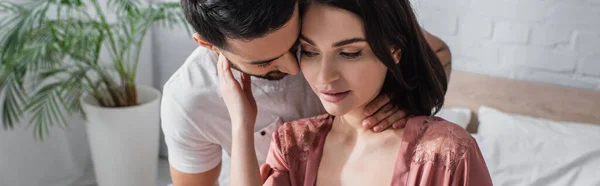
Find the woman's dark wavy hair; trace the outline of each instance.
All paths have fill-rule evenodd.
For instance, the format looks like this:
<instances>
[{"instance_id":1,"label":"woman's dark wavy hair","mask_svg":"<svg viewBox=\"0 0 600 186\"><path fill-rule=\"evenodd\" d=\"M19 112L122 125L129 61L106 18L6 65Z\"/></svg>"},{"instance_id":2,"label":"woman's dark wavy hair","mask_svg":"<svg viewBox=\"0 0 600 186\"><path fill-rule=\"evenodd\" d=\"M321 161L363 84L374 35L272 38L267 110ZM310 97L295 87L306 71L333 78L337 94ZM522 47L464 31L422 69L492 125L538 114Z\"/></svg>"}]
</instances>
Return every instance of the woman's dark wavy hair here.
<instances>
[{"instance_id":1,"label":"woman's dark wavy hair","mask_svg":"<svg viewBox=\"0 0 600 186\"><path fill-rule=\"evenodd\" d=\"M302 14L310 4L322 4L342 9L353 13L362 19L367 40L373 52L388 69L381 93L390 97L392 102L410 116L427 115L433 115L443 106L444 98L447 88L447 78L443 67L435 54L428 45L411 7L409 0L303 0L300 5ZM392 49L401 51L400 62L396 64L392 54Z\"/></svg>"}]
</instances>

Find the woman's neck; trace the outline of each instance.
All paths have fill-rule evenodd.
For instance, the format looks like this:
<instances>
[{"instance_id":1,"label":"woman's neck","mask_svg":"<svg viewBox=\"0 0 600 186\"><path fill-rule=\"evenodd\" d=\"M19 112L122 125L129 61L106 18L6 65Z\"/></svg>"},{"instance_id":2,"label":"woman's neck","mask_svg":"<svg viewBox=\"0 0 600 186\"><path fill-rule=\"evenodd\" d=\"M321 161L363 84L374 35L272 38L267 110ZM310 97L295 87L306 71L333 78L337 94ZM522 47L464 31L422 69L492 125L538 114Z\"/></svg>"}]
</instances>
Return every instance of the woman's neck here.
<instances>
[{"instance_id":1,"label":"woman's neck","mask_svg":"<svg viewBox=\"0 0 600 186\"><path fill-rule=\"evenodd\" d=\"M404 130L400 129L396 130L388 129L378 133L373 132L372 129L363 128L362 121L368 117L364 115L364 108L360 107L344 115L335 117L331 131L328 138L332 139L340 143L347 145L356 145L357 141L360 141L365 144L377 145L381 143L381 142L386 143L390 141L396 141L402 138Z\"/></svg>"},{"instance_id":2,"label":"woman's neck","mask_svg":"<svg viewBox=\"0 0 600 186\"><path fill-rule=\"evenodd\" d=\"M364 128L362 124L363 120L367 118L364 114L364 108L360 107L362 108L357 108L349 112L344 115L335 117L331 131L336 134L342 134L339 136L349 140L355 140L355 139L363 136L368 133L373 133L368 129Z\"/></svg>"}]
</instances>

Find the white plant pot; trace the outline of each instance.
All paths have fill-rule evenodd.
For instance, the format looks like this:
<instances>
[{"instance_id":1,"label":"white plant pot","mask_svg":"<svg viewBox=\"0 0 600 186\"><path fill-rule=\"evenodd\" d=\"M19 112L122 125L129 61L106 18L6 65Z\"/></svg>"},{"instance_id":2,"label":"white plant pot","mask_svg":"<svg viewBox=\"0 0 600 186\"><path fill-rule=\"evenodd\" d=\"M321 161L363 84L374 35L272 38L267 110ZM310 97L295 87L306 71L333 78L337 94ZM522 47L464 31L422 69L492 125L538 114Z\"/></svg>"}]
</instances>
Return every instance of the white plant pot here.
<instances>
[{"instance_id":1,"label":"white plant pot","mask_svg":"<svg viewBox=\"0 0 600 186\"><path fill-rule=\"evenodd\" d=\"M155 186L157 177L158 156L159 150L159 108L161 93L157 90L153 88L145 86L138 86L137 89L139 105L130 107L114 108L101 107L92 96L85 96L81 99L82 107L87 116L87 131L96 179L99 186Z\"/></svg>"}]
</instances>

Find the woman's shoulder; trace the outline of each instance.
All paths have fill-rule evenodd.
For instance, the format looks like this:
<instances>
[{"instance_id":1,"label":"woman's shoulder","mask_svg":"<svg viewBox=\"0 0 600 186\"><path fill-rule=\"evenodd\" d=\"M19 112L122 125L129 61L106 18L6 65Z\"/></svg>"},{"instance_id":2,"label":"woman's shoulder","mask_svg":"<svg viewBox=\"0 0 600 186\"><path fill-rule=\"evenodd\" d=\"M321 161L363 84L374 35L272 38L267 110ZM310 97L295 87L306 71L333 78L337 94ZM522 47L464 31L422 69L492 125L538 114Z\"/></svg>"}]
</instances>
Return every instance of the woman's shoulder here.
<instances>
[{"instance_id":1,"label":"woman's shoulder","mask_svg":"<svg viewBox=\"0 0 600 186\"><path fill-rule=\"evenodd\" d=\"M310 150L314 141L325 136L328 130L331 126L333 122L334 116L327 114L301 119L284 123L277 131L273 136L281 151L284 154L299 150L302 151L306 151Z\"/></svg>"},{"instance_id":2,"label":"woman's shoulder","mask_svg":"<svg viewBox=\"0 0 600 186\"><path fill-rule=\"evenodd\" d=\"M449 139L454 140L463 139L467 138L472 140L473 139L470 133L469 133L463 128L459 125L451 122L439 117L423 117L422 121L422 125L419 132L422 137L437 137L435 138L441 137L445 139Z\"/></svg>"},{"instance_id":3,"label":"woman's shoulder","mask_svg":"<svg viewBox=\"0 0 600 186\"><path fill-rule=\"evenodd\" d=\"M416 163L424 163L431 162L437 165L446 166L449 168L453 168L462 158L465 153L474 145L476 145L475 140L467 131L458 125L450 122L438 117L425 117L422 121L421 127L418 131L412 158L412 161Z\"/></svg>"}]
</instances>

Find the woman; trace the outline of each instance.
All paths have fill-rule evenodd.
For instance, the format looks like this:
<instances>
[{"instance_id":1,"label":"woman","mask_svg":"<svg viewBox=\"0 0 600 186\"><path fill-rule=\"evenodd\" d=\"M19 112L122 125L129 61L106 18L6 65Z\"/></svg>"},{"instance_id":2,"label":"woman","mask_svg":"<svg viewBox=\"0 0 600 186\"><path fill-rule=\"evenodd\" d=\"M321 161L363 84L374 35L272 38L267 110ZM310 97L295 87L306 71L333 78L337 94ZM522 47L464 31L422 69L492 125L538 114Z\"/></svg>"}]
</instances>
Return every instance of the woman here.
<instances>
[{"instance_id":1,"label":"woman","mask_svg":"<svg viewBox=\"0 0 600 186\"><path fill-rule=\"evenodd\" d=\"M254 152L253 132L256 108L252 95L249 76L242 74L241 85L233 78L227 60L220 56L219 71L222 84L221 88L233 125L231 181L232 185L407 185L491 185L491 180L484 161L476 142L466 131L457 125L431 116L442 107L447 84L443 69L433 52L427 47L408 0L313 0L302 5L303 21L301 36L301 55L300 66L305 78L318 96L329 114L286 123L274 134L266 164L259 171ZM396 106L400 107L409 115L405 128L376 133L363 129L360 123L364 118L364 106L380 94L386 94Z\"/></svg>"}]
</instances>

